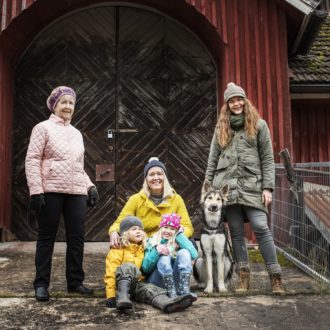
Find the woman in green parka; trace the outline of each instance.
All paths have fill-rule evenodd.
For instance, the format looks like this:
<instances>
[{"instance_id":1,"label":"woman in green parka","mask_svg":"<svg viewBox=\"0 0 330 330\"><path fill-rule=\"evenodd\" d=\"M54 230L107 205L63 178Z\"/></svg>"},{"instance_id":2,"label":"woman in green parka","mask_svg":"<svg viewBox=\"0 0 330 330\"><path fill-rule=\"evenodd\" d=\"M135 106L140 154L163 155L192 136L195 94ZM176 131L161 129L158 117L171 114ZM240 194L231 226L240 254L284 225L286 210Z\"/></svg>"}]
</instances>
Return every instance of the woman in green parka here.
<instances>
[{"instance_id":1,"label":"woman in green parka","mask_svg":"<svg viewBox=\"0 0 330 330\"><path fill-rule=\"evenodd\" d=\"M206 173L206 179L211 183L216 190L228 183L229 191L226 214L232 240L234 257L238 267L239 282L235 291L242 292L248 291L250 284L250 269L244 231L244 220L248 219L256 236L260 250L265 262L271 281L273 293L284 293L281 268L277 260L276 251L273 238L267 223L267 207L272 203L272 193L275 183L275 170L272 143L268 127L265 121L261 119L256 109L247 98L243 88L231 82L227 86L224 95L225 104L222 106L211 144Z\"/></svg>"}]
</instances>

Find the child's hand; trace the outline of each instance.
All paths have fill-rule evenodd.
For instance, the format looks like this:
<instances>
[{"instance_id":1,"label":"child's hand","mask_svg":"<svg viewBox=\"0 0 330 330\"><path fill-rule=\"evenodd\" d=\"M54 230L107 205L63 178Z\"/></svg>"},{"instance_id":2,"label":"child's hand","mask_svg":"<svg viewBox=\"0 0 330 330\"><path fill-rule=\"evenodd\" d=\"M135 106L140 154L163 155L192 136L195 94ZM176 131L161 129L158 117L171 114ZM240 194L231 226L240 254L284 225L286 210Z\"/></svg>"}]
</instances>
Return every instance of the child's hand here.
<instances>
[{"instance_id":1,"label":"child's hand","mask_svg":"<svg viewBox=\"0 0 330 330\"><path fill-rule=\"evenodd\" d=\"M184 232L184 228L181 224L180 227L177 233L177 234L182 233Z\"/></svg>"},{"instance_id":2,"label":"child's hand","mask_svg":"<svg viewBox=\"0 0 330 330\"><path fill-rule=\"evenodd\" d=\"M116 306L116 298L114 297L112 298L108 298L106 301L106 307L111 308L115 308Z\"/></svg>"},{"instance_id":3,"label":"child's hand","mask_svg":"<svg viewBox=\"0 0 330 330\"><path fill-rule=\"evenodd\" d=\"M161 244L156 247L157 251L160 255L169 255L169 251L166 245L165 244Z\"/></svg>"}]
</instances>

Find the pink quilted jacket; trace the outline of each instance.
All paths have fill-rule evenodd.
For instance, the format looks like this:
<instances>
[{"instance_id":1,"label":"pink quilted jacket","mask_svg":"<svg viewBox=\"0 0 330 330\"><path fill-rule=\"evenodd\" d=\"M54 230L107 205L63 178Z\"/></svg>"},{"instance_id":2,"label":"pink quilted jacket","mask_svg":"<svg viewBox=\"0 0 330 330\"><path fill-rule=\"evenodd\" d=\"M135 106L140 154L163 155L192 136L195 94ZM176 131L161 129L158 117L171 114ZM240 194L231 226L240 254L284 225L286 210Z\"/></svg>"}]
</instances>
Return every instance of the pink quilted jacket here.
<instances>
[{"instance_id":1,"label":"pink quilted jacket","mask_svg":"<svg viewBox=\"0 0 330 330\"><path fill-rule=\"evenodd\" d=\"M38 124L33 128L27 153L25 163L25 167L28 187L31 195L49 192L64 193L70 194L87 195L88 190L93 184L84 170L84 147L82 134L68 122L53 114L52 114L49 119Z\"/></svg>"}]
</instances>

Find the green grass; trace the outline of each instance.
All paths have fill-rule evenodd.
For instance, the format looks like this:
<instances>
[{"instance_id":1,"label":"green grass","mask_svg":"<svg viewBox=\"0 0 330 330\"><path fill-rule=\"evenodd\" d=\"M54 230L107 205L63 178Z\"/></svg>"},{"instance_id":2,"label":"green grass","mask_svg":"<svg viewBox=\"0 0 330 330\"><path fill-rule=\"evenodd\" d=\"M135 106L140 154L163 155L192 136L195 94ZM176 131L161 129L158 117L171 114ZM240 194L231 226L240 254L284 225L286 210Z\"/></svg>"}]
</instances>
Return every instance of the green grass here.
<instances>
[{"instance_id":1,"label":"green grass","mask_svg":"<svg viewBox=\"0 0 330 330\"><path fill-rule=\"evenodd\" d=\"M262 257L259 249L249 249L249 256L250 262L255 263L264 263L264 261ZM295 265L283 256L282 254L278 253L277 254L278 261L281 267L295 268Z\"/></svg>"}]
</instances>

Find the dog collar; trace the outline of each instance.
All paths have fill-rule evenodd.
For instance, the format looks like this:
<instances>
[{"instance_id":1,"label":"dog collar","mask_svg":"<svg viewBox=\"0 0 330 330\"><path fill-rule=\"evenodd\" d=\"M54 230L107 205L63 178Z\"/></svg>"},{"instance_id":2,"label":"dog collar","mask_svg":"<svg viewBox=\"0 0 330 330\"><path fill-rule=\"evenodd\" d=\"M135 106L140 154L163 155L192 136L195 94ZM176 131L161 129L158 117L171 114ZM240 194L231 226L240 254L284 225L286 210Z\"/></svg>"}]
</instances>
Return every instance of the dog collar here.
<instances>
[{"instance_id":1,"label":"dog collar","mask_svg":"<svg viewBox=\"0 0 330 330\"><path fill-rule=\"evenodd\" d=\"M207 227L207 226L202 229L201 234L222 234L224 233L224 229L223 226L216 228L215 228Z\"/></svg>"}]
</instances>

